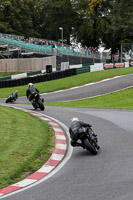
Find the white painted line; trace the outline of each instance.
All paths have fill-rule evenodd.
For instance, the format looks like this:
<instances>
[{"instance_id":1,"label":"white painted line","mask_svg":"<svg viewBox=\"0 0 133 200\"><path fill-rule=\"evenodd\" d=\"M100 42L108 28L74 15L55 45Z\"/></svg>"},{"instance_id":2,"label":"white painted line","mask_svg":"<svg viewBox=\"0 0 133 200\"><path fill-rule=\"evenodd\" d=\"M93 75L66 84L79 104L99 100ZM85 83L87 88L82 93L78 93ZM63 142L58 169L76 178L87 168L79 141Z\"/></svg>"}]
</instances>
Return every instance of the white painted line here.
<instances>
[{"instance_id":1,"label":"white painted line","mask_svg":"<svg viewBox=\"0 0 133 200\"><path fill-rule=\"evenodd\" d=\"M56 149L61 149L66 150L67 146L66 144L58 144L60 143L56 144Z\"/></svg>"},{"instance_id":2,"label":"white painted line","mask_svg":"<svg viewBox=\"0 0 133 200\"><path fill-rule=\"evenodd\" d=\"M71 90L79 88L79 86L74 87L70 88Z\"/></svg>"},{"instance_id":3,"label":"white painted line","mask_svg":"<svg viewBox=\"0 0 133 200\"><path fill-rule=\"evenodd\" d=\"M51 157L49 158L52 160L61 160L64 156L65 155L57 154L53 153Z\"/></svg>"},{"instance_id":4,"label":"white painted line","mask_svg":"<svg viewBox=\"0 0 133 200\"><path fill-rule=\"evenodd\" d=\"M56 139L66 140L65 136L63 135L56 135Z\"/></svg>"},{"instance_id":5,"label":"white painted line","mask_svg":"<svg viewBox=\"0 0 133 200\"><path fill-rule=\"evenodd\" d=\"M17 183L12 185L13 186L15 186L24 187L33 183L37 181L36 180L30 179L25 179Z\"/></svg>"},{"instance_id":6,"label":"white painted line","mask_svg":"<svg viewBox=\"0 0 133 200\"><path fill-rule=\"evenodd\" d=\"M54 131L61 132L63 132L61 128L54 128L53 126Z\"/></svg>"},{"instance_id":7,"label":"white painted line","mask_svg":"<svg viewBox=\"0 0 133 200\"><path fill-rule=\"evenodd\" d=\"M51 166L45 165L41 167L37 172L39 172L48 173L55 168L55 166Z\"/></svg>"},{"instance_id":8,"label":"white painted line","mask_svg":"<svg viewBox=\"0 0 133 200\"><path fill-rule=\"evenodd\" d=\"M58 124L53 122L49 122L49 124L55 126L60 126Z\"/></svg>"},{"instance_id":9,"label":"white painted line","mask_svg":"<svg viewBox=\"0 0 133 200\"><path fill-rule=\"evenodd\" d=\"M41 118L41 119L46 121L49 122L50 120L46 118L42 117L44 118Z\"/></svg>"}]
</instances>

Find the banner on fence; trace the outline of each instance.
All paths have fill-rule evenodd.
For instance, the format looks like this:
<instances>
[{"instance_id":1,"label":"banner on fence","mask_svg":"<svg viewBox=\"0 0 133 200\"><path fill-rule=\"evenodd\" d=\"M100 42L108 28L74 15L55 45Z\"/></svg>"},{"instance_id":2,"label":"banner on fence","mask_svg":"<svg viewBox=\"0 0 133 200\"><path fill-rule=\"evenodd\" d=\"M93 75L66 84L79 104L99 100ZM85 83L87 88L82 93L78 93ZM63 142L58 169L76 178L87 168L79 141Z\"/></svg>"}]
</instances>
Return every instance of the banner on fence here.
<instances>
[{"instance_id":1,"label":"banner on fence","mask_svg":"<svg viewBox=\"0 0 133 200\"><path fill-rule=\"evenodd\" d=\"M115 65L111 63L109 64L104 64L104 69L112 69L114 66Z\"/></svg>"},{"instance_id":2,"label":"banner on fence","mask_svg":"<svg viewBox=\"0 0 133 200\"><path fill-rule=\"evenodd\" d=\"M133 62L132 63L131 61L130 66L133 67Z\"/></svg>"},{"instance_id":3,"label":"banner on fence","mask_svg":"<svg viewBox=\"0 0 133 200\"><path fill-rule=\"evenodd\" d=\"M125 67L124 63L115 63L114 68L121 68Z\"/></svg>"}]
</instances>

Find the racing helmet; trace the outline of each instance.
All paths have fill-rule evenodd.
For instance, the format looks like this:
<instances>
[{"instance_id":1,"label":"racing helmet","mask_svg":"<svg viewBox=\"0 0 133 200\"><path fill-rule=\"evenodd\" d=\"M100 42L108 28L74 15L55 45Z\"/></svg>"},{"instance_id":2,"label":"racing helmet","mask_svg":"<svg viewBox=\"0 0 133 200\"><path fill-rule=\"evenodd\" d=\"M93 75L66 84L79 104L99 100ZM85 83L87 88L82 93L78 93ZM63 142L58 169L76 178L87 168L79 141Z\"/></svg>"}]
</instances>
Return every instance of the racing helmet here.
<instances>
[{"instance_id":1,"label":"racing helmet","mask_svg":"<svg viewBox=\"0 0 133 200\"><path fill-rule=\"evenodd\" d=\"M28 86L31 87L34 85L31 83L29 83Z\"/></svg>"},{"instance_id":2,"label":"racing helmet","mask_svg":"<svg viewBox=\"0 0 133 200\"><path fill-rule=\"evenodd\" d=\"M73 117L71 120L72 122L75 121L79 121L78 117Z\"/></svg>"}]
</instances>

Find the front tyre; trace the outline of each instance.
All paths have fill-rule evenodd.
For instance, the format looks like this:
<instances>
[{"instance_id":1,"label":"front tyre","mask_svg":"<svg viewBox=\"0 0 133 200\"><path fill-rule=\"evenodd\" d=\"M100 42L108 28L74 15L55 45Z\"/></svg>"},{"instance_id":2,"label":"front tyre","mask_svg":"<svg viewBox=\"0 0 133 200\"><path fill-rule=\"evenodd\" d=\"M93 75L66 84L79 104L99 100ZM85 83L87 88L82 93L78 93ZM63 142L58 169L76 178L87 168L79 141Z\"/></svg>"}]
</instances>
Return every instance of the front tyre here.
<instances>
[{"instance_id":1,"label":"front tyre","mask_svg":"<svg viewBox=\"0 0 133 200\"><path fill-rule=\"evenodd\" d=\"M38 101L38 105L41 111L42 109L42 112L45 108L44 105L40 99Z\"/></svg>"},{"instance_id":2,"label":"front tyre","mask_svg":"<svg viewBox=\"0 0 133 200\"><path fill-rule=\"evenodd\" d=\"M87 151L89 151L91 154L96 155L98 151L96 147L91 144L87 138L85 139L84 139L83 143Z\"/></svg>"}]
</instances>

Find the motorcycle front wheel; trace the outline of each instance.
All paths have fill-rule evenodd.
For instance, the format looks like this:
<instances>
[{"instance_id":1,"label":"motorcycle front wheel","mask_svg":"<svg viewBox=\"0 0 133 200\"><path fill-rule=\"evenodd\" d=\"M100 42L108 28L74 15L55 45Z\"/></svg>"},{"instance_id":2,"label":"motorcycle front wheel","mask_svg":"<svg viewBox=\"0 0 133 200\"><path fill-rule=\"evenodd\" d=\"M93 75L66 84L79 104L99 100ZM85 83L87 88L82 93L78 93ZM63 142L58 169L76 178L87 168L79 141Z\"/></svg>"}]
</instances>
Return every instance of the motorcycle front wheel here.
<instances>
[{"instance_id":1,"label":"motorcycle front wheel","mask_svg":"<svg viewBox=\"0 0 133 200\"><path fill-rule=\"evenodd\" d=\"M91 154L96 155L98 152L97 148L92 144L91 144L87 138L85 139L84 139L83 143L87 151L89 151Z\"/></svg>"}]
</instances>

